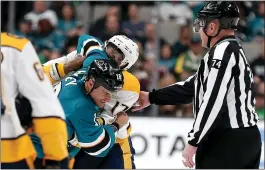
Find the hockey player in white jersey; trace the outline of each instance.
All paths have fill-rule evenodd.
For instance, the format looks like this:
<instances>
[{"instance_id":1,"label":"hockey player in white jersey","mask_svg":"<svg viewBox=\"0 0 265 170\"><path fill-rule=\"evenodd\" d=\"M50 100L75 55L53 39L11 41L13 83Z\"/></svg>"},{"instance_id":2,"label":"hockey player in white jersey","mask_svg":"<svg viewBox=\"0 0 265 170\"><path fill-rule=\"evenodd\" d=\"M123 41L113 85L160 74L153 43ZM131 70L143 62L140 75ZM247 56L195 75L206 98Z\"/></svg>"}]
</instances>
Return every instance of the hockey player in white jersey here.
<instances>
[{"instance_id":1,"label":"hockey player in white jersey","mask_svg":"<svg viewBox=\"0 0 265 170\"><path fill-rule=\"evenodd\" d=\"M137 60L138 56L138 48L135 43L136 47L129 49L122 49L122 47L129 48L123 44L120 48L121 51L128 50L135 50L130 53L126 53L125 58L126 63L122 62L125 65L123 73L124 79L124 84L122 90L112 95L111 101L105 104L103 112L99 115L98 120L102 124L110 124L115 121L116 115L122 112L125 112L131 108L135 103L138 99L140 90L140 84L137 78L133 75L125 70L129 69ZM135 168L133 159L134 151L130 138L131 126L129 121L127 125L120 129L119 130L117 136L116 143L109 153L106 158L95 158L81 151L79 153L75 158L75 163L74 168L85 168L89 161L89 168L118 169L116 168L129 169ZM50 78L53 83L57 81L65 76L65 66L81 56L75 51L66 56L58 59L52 60L44 64L44 69ZM109 41L118 47L120 43L133 42L126 37L122 36L113 36ZM93 45L89 48L92 49ZM85 42L83 45L86 46Z\"/></svg>"},{"instance_id":2,"label":"hockey player in white jersey","mask_svg":"<svg viewBox=\"0 0 265 170\"><path fill-rule=\"evenodd\" d=\"M64 113L62 108L57 98L52 89L51 83L49 81L43 70L33 46L28 39L15 36L8 33L1 33L1 96L3 103L1 103L1 131L1 168L6 169L21 169L34 168L33 163L36 156L36 152L32 143L29 137L24 129L21 125L18 114L20 114L20 110L16 110L15 99L19 93L26 97L30 102L32 109L32 121L35 133L37 133L43 142L43 147L45 155L44 165L48 168L59 168L60 163L64 162L66 168L68 155L67 148L67 134Z\"/></svg>"}]
</instances>

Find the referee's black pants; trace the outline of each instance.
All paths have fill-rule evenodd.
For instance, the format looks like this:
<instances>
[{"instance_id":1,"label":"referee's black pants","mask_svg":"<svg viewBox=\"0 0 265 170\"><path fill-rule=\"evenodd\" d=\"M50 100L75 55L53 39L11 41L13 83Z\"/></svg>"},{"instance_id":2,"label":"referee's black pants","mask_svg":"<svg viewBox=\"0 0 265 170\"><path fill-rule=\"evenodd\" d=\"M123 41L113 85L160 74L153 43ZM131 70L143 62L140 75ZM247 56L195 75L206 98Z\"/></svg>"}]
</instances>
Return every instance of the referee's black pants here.
<instances>
[{"instance_id":1,"label":"referee's black pants","mask_svg":"<svg viewBox=\"0 0 265 170\"><path fill-rule=\"evenodd\" d=\"M195 159L196 163L196 169L257 169L259 168L261 152L261 147L262 145L260 133L257 126L254 127L231 129L220 132L213 133L209 136L208 140L204 142L199 146L197 150Z\"/></svg>"}]
</instances>

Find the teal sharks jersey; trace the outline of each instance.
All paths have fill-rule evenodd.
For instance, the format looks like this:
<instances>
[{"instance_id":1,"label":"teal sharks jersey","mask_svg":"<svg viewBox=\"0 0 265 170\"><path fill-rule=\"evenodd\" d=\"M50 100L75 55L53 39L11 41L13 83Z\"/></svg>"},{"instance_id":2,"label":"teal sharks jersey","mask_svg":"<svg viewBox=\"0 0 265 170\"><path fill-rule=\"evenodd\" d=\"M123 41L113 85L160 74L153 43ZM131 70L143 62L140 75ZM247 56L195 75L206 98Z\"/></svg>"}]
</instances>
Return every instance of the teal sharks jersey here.
<instances>
[{"instance_id":1,"label":"teal sharks jersey","mask_svg":"<svg viewBox=\"0 0 265 170\"><path fill-rule=\"evenodd\" d=\"M115 134L113 127L109 125L105 125L103 126L98 123L96 119L97 113L99 109L94 102L90 96L85 94L84 83L83 71L79 71L68 77L67 77L57 84L54 88L55 93L57 94L66 116L67 129L68 133L68 149L70 157L74 157L80 149L84 149L85 152L93 156L100 157L106 156L108 152L115 143ZM38 153L38 158L43 158L42 148L37 136L34 134L31 136L36 149Z\"/></svg>"},{"instance_id":2,"label":"teal sharks jersey","mask_svg":"<svg viewBox=\"0 0 265 170\"><path fill-rule=\"evenodd\" d=\"M103 48L103 43L98 39L90 35L82 34L78 40L77 53L87 57L86 58L83 63L83 66L78 71L62 80L62 81L53 88L58 97L66 115L66 119L68 134L69 143L68 148L70 157L74 157L82 147L88 154L95 156L102 157L106 155L115 142L114 132L112 128L108 125L104 126L100 126L96 121L96 114L98 110L97 106L94 103L90 96L85 95L83 87L83 81L92 62L97 59L109 59ZM40 140L35 134L31 134L31 138L38 153L37 158L43 158L44 156Z\"/></svg>"},{"instance_id":3,"label":"teal sharks jersey","mask_svg":"<svg viewBox=\"0 0 265 170\"><path fill-rule=\"evenodd\" d=\"M99 59L109 59L109 58L104 50L103 43L98 39L92 36L85 34L84 34L79 37L78 42L77 49L77 53L83 56L86 56L86 58L83 63L83 67L79 70L87 71L90 65L94 60Z\"/></svg>"}]
</instances>

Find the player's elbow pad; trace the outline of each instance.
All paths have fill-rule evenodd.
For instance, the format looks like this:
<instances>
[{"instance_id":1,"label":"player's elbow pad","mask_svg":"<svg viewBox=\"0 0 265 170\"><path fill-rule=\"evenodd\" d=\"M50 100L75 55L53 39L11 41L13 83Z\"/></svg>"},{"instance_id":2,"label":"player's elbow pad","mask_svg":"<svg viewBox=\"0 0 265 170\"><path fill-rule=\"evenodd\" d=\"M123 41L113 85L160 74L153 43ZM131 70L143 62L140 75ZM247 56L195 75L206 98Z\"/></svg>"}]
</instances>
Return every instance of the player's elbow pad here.
<instances>
[{"instance_id":1,"label":"player's elbow pad","mask_svg":"<svg viewBox=\"0 0 265 170\"><path fill-rule=\"evenodd\" d=\"M56 161L60 161L67 157L68 156L67 145L67 133L66 124L64 120L60 118L54 117L50 117L46 118L44 117L42 118L33 118L34 130L39 137L41 138L41 142L43 147L43 150L45 157L44 159L54 160Z\"/></svg>"}]
</instances>

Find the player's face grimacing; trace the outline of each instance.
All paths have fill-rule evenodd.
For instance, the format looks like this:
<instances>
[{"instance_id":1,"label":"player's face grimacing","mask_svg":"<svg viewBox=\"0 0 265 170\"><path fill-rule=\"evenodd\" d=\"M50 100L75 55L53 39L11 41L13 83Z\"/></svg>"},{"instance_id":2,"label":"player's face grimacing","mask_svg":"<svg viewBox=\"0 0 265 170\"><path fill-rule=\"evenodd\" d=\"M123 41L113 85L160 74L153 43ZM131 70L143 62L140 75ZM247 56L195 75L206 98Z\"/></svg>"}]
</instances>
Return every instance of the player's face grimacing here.
<instances>
[{"instance_id":1,"label":"player's face grimacing","mask_svg":"<svg viewBox=\"0 0 265 170\"><path fill-rule=\"evenodd\" d=\"M107 45L106 50L107 55L112 59L116 61L118 65L120 65L122 61L123 61L125 57L123 53L122 53L120 49L119 49L114 45Z\"/></svg>"},{"instance_id":2,"label":"player's face grimacing","mask_svg":"<svg viewBox=\"0 0 265 170\"><path fill-rule=\"evenodd\" d=\"M99 108L102 108L106 102L110 102L111 98L111 92L104 88L105 87L100 86L98 87L91 92L90 94L96 104Z\"/></svg>"}]
</instances>

